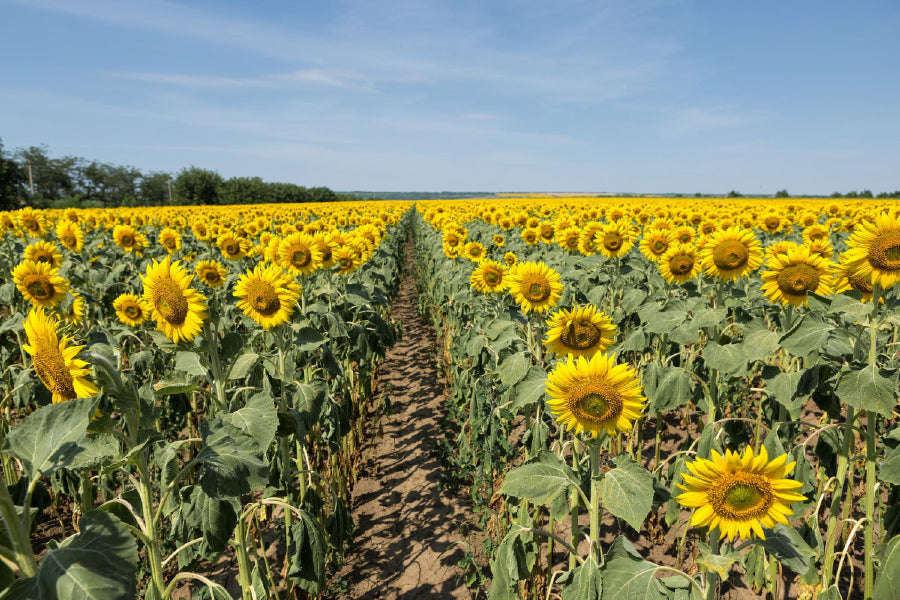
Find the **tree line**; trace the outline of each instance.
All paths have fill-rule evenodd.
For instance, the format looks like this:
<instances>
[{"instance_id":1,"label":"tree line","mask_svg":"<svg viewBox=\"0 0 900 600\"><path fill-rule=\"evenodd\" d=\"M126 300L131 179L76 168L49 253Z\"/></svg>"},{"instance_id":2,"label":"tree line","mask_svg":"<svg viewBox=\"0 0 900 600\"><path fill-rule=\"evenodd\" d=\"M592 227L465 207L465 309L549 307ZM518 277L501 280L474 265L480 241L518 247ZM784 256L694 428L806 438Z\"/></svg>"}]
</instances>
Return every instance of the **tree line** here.
<instances>
[{"instance_id":1,"label":"tree line","mask_svg":"<svg viewBox=\"0 0 900 600\"><path fill-rule=\"evenodd\" d=\"M206 205L318 202L356 200L356 196L339 194L326 187L308 187L287 183L264 182L260 177L234 177L226 179L214 171L191 166L175 174L164 172L144 172L134 167L117 165L71 156L51 157L47 146L32 146L7 153L0 138L0 210L10 210L28 206L39 208L96 208L122 206Z\"/></svg>"}]
</instances>

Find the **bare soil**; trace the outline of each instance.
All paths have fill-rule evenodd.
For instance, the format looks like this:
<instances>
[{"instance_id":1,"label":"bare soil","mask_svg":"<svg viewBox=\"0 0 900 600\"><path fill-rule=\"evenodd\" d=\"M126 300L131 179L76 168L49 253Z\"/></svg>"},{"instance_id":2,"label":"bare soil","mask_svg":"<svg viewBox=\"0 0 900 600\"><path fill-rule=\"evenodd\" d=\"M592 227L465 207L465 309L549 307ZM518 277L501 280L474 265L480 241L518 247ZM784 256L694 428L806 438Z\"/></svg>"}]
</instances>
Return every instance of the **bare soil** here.
<instances>
[{"instance_id":1,"label":"bare soil","mask_svg":"<svg viewBox=\"0 0 900 600\"><path fill-rule=\"evenodd\" d=\"M444 434L439 423L444 403L444 386L434 366L431 351L434 344L430 329L417 315L417 292L408 267L392 312L402 322L403 336L387 354L379 367L379 380L375 395L386 394L391 407L375 427L381 434L368 441L359 481L353 489L352 513L356 527L356 539L339 574L339 583L347 586L338 596L348 599L469 599L470 595L456 563L465 555L457 542L466 541L475 519L465 500L441 489L440 482L441 465L434 451L437 439Z\"/></svg>"}]
</instances>

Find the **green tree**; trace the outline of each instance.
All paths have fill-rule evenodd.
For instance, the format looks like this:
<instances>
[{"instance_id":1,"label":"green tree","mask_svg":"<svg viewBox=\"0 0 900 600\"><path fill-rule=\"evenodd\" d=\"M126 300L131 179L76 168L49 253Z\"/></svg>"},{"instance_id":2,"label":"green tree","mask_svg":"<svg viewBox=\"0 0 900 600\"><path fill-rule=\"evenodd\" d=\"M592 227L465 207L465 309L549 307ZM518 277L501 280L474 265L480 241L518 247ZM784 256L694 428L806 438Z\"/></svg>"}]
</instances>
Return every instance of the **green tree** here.
<instances>
[{"instance_id":1,"label":"green tree","mask_svg":"<svg viewBox=\"0 0 900 600\"><path fill-rule=\"evenodd\" d=\"M727 197L731 198L735 198L742 197L742 194L735 190L731 190L727 195Z\"/></svg>"},{"instance_id":2,"label":"green tree","mask_svg":"<svg viewBox=\"0 0 900 600\"><path fill-rule=\"evenodd\" d=\"M45 205L48 201L73 196L76 192L76 181L74 177L74 170L79 161L76 157L51 158L48 154L48 149L44 146L32 146L25 149L18 149L15 158L23 170L26 183L28 182L28 171L30 167L31 179L33 183L33 196L28 192L29 202L41 206Z\"/></svg>"},{"instance_id":3,"label":"green tree","mask_svg":"<svg viewBox=\"0 0 900 600\"><path fill-rule=\"evenodd\" d=\"M2 139L0 139L0 210L11 210L19 206L19 199L20 187L22 183L22 174L18 163L14 161L12 157L5 154L3 147Z\"/></svg>"},{"instance_id":4,"label":"green tree","mask_svg":"<svg viewBox=\"0 0 900 600\"><path fill-rule=\"evenodd\" d=\"M786 189L783 189L776 192L775 195L776 198L786 198L790 197L790 195Z\"/></svg>"},{"instance_id":5,"label":"green tree","mask_svg":"<svg viewBox=\"0 0 900 600\"><path fill-rule=\"evenodd\" d=\"M203 205L210 205L219 204L218 190L224 179L216 172L193 166L180 171L174 183L174 202L178 204Z\"/></svg>"},{"instance_id":6,"label":"green tree","mask_svg":"<svg viewBox=\"0 0 900 600\"><path fill-rule=\"evenodd\" d=\"M161 206L167 204L169 197L169 190L172 179L170 173L160 172L154 172L142 176L139 185L139 204L143 206Z\"/></svg>"},{"instance_id":7,"label":"green tree","mask_svg":"<svg viewBox=\"0 0 900 600\"><path fill-rule=\"evenodd\" d=\"M251 204L267 202L268 191L267 186L259 177L234 177L224 181L218 188L219 202L222 204Z\"/></svg>"}]
</instances>

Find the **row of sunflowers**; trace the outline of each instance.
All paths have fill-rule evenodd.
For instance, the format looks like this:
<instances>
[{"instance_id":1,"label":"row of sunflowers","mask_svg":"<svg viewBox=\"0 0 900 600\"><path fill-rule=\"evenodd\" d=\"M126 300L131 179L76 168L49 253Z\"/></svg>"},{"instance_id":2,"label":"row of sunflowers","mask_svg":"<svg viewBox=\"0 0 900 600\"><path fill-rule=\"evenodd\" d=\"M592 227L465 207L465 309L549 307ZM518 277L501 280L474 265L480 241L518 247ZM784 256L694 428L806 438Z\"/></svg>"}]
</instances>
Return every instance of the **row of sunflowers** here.
<instances>
[{"instance_id":1,"label":"row of sunflowers","mask_svg":"<svg viewBox=\"0 0 900 600\"><path fill-rule=\"evenodd\" d=\"M399 258L407 238L410 203L337 203L333 204L44 211L25 209L0 215L0 367L0 456L5 484L0 486L0 598L171 598L187 586L212 598L231 598L224 586L208 577L210 563L229 551L237 558L237 579L244 599L322 594L329 571L340 562L353 529L347 506L370 416L384 409L372 393L376 363L399 334L388 307L399 286ZM64 540L32 548L33 537L56 525L65 532ZM277 557L266 550L280 538Z\"/></svg>"},{"instance_id":2,"label":"row of sunflowers","mask_svg":"<svg viewBox=\"0 0 900 600\"><path fill-rule=\"evenodd\" d=\"M421 310L439 331L443 366L454 395L447 403L456 438L443 446L447 466L466 481L489 537L483 546L490 558L490 584L472 560L472 581L484 584L491 598L718 598L746 589L775 598L896 598L896 573L900 572L900 435L898 408L897 308L900 303L900 214L890 202L836 203L824 200L564 198L528 197L471 203L422 202L415 223Z\"/></svg>"}]
</instances>

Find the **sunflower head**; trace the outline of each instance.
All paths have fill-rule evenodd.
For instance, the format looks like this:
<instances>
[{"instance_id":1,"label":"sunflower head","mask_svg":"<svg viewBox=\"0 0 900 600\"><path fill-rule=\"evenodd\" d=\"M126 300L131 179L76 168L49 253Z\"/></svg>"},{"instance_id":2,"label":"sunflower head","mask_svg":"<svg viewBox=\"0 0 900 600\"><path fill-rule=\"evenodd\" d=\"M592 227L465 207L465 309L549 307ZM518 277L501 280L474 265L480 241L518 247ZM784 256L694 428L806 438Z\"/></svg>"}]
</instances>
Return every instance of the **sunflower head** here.
<instances>
[{"instance_id":1,"label":"sunflower head","mask_svg":"<svg viewBox=\"0 0 900 600\"><path fill-rule=\"evenodd\" d=\"M623 256L629 252L634 244L634 237L633 233L628 225L622 221L617 221L605 225L598 231L594 234L593 246L604 256L608 258L615 258Z\"/></svg>"},{"instance_id":2,"label":"sunflower head","mask_svg":"<svg viewBox=\"0 0 900 600\"><path fill-rule=\"evenodd\" d=\"M195 274L201 282L210 287L217 288L223 286L228 273L222 264L214 260L204 260L197 263L195 267Z\"/></svg>"},{"instance_id":3,"label":"sunflower head","mask_svg":"<svg viewBox=\"0 0 900 600\"><path fill-rule=\"evenodd\" d=\"M249 317L266 329L284 324L289 320L297 304L297 299L300 295L301 289L292 276L288 275L276 263L265 266L260 264L240 277L235 287L234 296L238 299L237 306Z\"/></svg>"},{"instance_id":4,"label":"sunflower head","mask_svg":"<svg viewBox=\"0 0 900 600\"><path fill-rule=\"evenodd\" d=\"M524 242L529 245L535 245L541 241L540 230L536 227L527 227L522 230L521 235Z\"/></svg>"},{"instance_id":5,"label":"sunflower head","mask_svg":"<svg viewBox=\"0 0 900 600\"><path fill-rule=\"evenodd\" d=\"M518 259L517 255L511 251L505 253L503 259L504 263L509 267L511 267L517 263Z\"/></svg>"},{"instance_id":6,"label":"sunflower head","mask_svg":"<svg viewBox=\"0 0 900 600\"><path fill-rule=\"evenodd\" d=\"M486 249L484 245L478 242L471 241L465 244L463 251L463 256L474 262L477 262L485 258L486 254Z\"/></svg>"},{"instance_id":7,"label":"sunflower head","mask_svg":"<svg viewBox=\"0 0 900 600\"><path fill-rule=\"evenodd\" d=\"M136 327L142 324L148 317L148 309L143 300L138 295L127 293L122 293L113 301L113 307L120 322L132 327Z\"/></svg>"},{"instance_id":8,"label":"sunflower head","mask_svg":"<svg viewBox=\"0 0 900 600\"><path fill-rule=\"evenodd\" d=\"M157 328L176 344L182 340L190 342L201 332L203 321L207 318L205 297L190 287L192 276L177 261L173 263L168 255L162 262L153 261L147 268L146 274L141 277L144 289L143 298L157 324Z\"/></svg>"},{"instance_id":9,"label":"sunflower head","mask_svg":"<svg viewBox=\"0 0 900 600\"><path fill-rule=\"evenodd\" d=\"M551 413L569 430L575 429L576 434L585 431L596 437L605 432L613 436L617 432L630 430L634 421L640 418L646 402L636 371L626 364L616 365L612 357L598 352L589 359L572 357L566 362L557 363L556 368L548 374L547 392L550 397L547 403Z\"/></svg>"},{"instance_id":10,"label":"sunflower head","mask_svg":"<svg viewBox=\"0 0 900 600\"><path fill-rule=\"evenodd\" d=\"M770 461L764 446L757 455L749 445L742 455L729 450L722 455L713 450L711 459L698 459L686 465L690 473L683 476L683 484L676 484L684 492L675 498L684 506L696 509L691 519L691 525L708 528L711 532L718 529L720 538L727 537L731 542L737 538L750 539L754 537L765 539L764 528L771 529L778 523L789 525L786 517L792 514L791 504L807 499L796 491L803 486L801 482L785 478L794 468L795 462L787 463L786 453Z\"/></svg>"},{"instance_id":11,"label":"sunflower head","mask_svg":"<svg viewBox=\"0 0 900 600\"><path fill-rule=\"evenodd\" d=\"M831 262L820 255L812 253L806 244L792 249L786 253L774 256L768 263L769 270L762 273L763 286L762 290L769 300L798 307L808 305L808 292L827 295L833 292L830 284L835 267Z\"/></svg>"},{"instance_id":12,"label":"sunflower head","mask_svg":"<svg viewBox=\"0 0 900 600\"><path fill-rule=\"evenodd\" d=\"M841 262L850 265L855 275L868 278L883 289L889 289L900 280L900 217L881 212L873 220L862 221L847 241L848 248L841 258Z\"/></svg>"},{"instance_id":13,"label":"sunflower head","mask_svg":"<svg viewBox=\"0 0 900 600\"><path fill-rule=\"evenodd\" d=\"M57 334L58 322L56 318L45 314L43 308L38 307L31 310L24 324L24 328L28 341L23 347L33 358L33 366L39 378L52 395L52 402L56 403L81 398L86 398L97 394L100 390L86 377L90 372L86 362L77 358L83 346L69 346L70 337L60 339Z\"/></svg>"},{"instance_id":14,"label":"sunflower head","mask_svg":"<svg viewBox=\"0 0 900 600\"><path fill-rule=\"evenodd\" d=\"M24 254L24 259L36 262L47 263L54 269L59 269L62 265L63 259L62 255L57 246L51 243L43 241L37 241L25 247Z\"/></svg>"},{"instance_id":15,"label":"sunflower head","mask_svg":"<svg viewBox=\"0 0 900 600\"><path fill-rule=\"evenodd\" d=\"M25 298L34 305L44 307L56 307L62 302L69 288L69 282L59 275L58 270L52 267L49 263L32 261L26 259L12 270L12 274L15 285Z\"/></svg>"},{"instance_id":16,"label":"sunflower head","mask_svg":"<svg viewBox=\"0 0 900 600\"><path fill-rule=\"evenodd\" d=\"M640 243L640 250L647 258L653 262L658 262L660 259L668 250L674 242L674 235L672 231L668 229L658 229L653 228L645 230L643 237Z\"/></svg>"},{"instance_id":17,"label":"sunflower head","mask_svg":"<svg viewBox=\"0 0 900 600\"><path fill-rule=\"evenodd\" d=\"M559 274L542 262L522 262L516 264L509 276L509 291L526 314L532 311L539 312L544 312L555 306L559 299L563 288Z\"/></svg>"},{"instance_id":18,"label":"sunflower head","mask_svg":"<svg viewBox=\"0 0 900 600\"><path fill-rule=\"evenodd\" d=\"M473 289L483 293L497 293L505 291L507 284L506 278L507 268L502 264L498 262L490 260L484 260L479 262L477 266L473 271L470 277L470 283Z\"/></svg>"},{"instance_id":19,"label":"sunflower head","mask_svg":"<svg viewBox=\"0 0 900 600\"><path fill-rule=\"evenodd\" d=\"M248 240L231 232L218 236L217 245L225 259L232 260L239 260L245 257L250 247Z\"/></svg>"},{"instance_id":20,"label":"sunflower head","mask_svg":"<svg viewBox=\"0 0 900 600\"><path fill-rule=\"evenodd\" d=\"M701 268L697 250L693 245L687 244L675 243L659 259L658 266L661 274L668 283L683 284L695 278L699 275Z\"/></svg>"},{"instance_id":21,"label":"sunflower head","mask_svg":"<svg viewBox=\"0 0 900 600\"><path fill-rule=\"evenodd\" d=\"M313 236L306 233L297 232L290 235L281 241L278 248L278 262L281 267L296 275L309 275L315 272L322 264L322 253Z\"/></svg>"},{"instance_id":22,"label":"sunflower head","mask_svg":"<svg viewBox=\"0 0 900 600\"><path fill-rule=\"evenodd\" d=\"M592 305L578 307L572 310L562 309L552 314L546 322L549 328L544 344L547 349L561 356L571 355L589 358L598 352L604 352L610 348L614 342L617 329L611 319Z\"/></svg>"},{"instance_id":23,"label":"sunflower head","mask_svg":"<svg viewBox=\"0 0 900 600\"><path fill-rule=\"evenodd\" d=\"M715 232L709 236L703 248L701 259L703 267L707 276L728 281L747 276L761 265L763 253L759 242L751 231L734 227L729 228Z\"/></svg>"},{"instance_id":24,"label":"sunflower head","mask_svg":"<svg viewBox=\"0 0 900 600\"><path fill-rule=\"evenodd\" d=\"M58 222L56 229L56 236L60 243L68 250L78 252L82 251L84 246L84 233L80 226L74 221L67 219L63 219Z\"/></svg>"},{"instance_id":25,"label":"sunflower head","mask_svg":"<svg viewBox=\"0 0 900 600\"><path fill-rule=\"evenodd\" d=\"M167 227L162 230L159 235L159 244L165 249L168 254L172 254L178 251L181 247L182 239L180 234L174 229Z\"/></svg>"}]
</instances>

